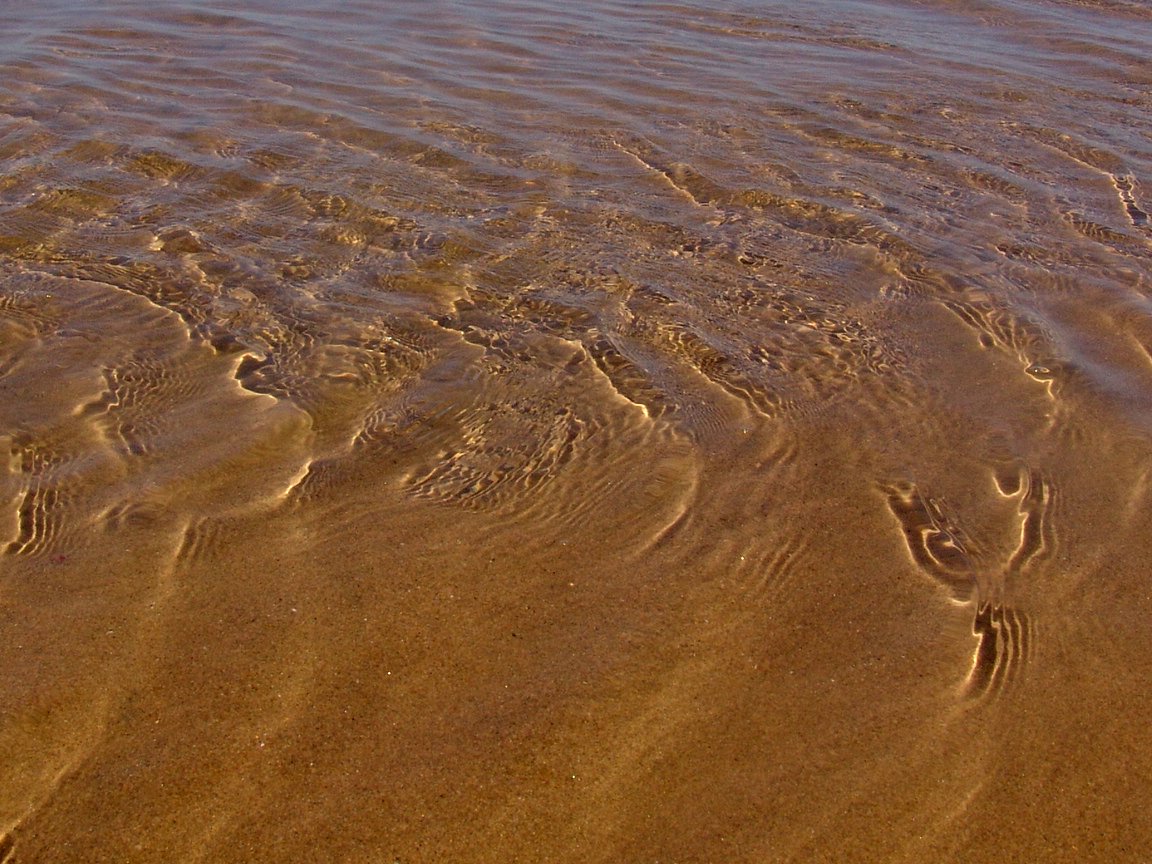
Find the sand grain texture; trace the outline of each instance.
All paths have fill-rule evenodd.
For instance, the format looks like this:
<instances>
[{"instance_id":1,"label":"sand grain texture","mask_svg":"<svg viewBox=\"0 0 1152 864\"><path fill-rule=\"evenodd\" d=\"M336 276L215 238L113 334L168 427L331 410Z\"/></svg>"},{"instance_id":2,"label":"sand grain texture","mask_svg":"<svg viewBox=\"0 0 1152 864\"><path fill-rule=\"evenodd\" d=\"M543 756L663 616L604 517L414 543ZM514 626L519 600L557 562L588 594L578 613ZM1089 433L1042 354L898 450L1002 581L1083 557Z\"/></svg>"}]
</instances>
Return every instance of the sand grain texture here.
<instances>
[{"instance_id":1,"label":"sand grain texture","mask_svg":"<svg viewBox=\"0 0 1152 864\"><path fill-rule=\"evenodd\" d=\"M577 9L542 3L343 5L296 12L255 5L81 9L61 0L18 16L0 59L0 862L438 862L1143 861L1152 847L1148 539L1152 534L1152 351L1150 19L1135 3L875 3L632 5L600 0Z\"/></svg>"}]
</instances>

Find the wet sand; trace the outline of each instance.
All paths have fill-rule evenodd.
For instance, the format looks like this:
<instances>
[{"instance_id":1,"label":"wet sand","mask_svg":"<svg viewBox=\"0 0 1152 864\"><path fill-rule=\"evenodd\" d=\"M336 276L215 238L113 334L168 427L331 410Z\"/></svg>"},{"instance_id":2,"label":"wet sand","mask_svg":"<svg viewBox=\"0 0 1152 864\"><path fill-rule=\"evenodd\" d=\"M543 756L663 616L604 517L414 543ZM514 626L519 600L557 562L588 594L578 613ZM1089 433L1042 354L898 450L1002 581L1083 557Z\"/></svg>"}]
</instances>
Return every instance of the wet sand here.
<instances>
[{"instance_id":1,"label":"wet sand","mask_svg":"<svg viewBox=\"0 0 1152 864\"><path fill-rule=\"evenodd\" d=\"M58 1L24 14L0 47L0 847L0 862L257 862L309 858L345 862L1144 861L1151 845L1152 503L1152 77L1146 63L1152 19L1144 5L1120 2L709 4L501 3L351 4L292 13L255 3L242 13L207 4L86 10Z\"/></svg>"}]
</instances>

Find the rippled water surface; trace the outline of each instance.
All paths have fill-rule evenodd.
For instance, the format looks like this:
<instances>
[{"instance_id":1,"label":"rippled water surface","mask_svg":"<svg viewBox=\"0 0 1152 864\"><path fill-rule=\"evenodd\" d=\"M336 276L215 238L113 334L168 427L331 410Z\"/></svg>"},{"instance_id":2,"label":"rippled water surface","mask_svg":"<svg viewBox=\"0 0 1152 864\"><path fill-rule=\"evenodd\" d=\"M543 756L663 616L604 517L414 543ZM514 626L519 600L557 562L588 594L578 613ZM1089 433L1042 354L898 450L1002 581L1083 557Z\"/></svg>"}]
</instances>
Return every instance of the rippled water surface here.
<instances>
[{"instance_id":1,"label":"rippled water surface","mask_svg":"<svg viewBox=\"0 0 1152 864\"><path fill-rule=\"evenodd\" d=\"M1140 861L1149 844L1152 449L1152 9L1143 0L815 0L811 2L544 0L232 4L51 1L9 10L0 32L0 456L0 861L943 861Z\"/></svg>"}]
</instances>

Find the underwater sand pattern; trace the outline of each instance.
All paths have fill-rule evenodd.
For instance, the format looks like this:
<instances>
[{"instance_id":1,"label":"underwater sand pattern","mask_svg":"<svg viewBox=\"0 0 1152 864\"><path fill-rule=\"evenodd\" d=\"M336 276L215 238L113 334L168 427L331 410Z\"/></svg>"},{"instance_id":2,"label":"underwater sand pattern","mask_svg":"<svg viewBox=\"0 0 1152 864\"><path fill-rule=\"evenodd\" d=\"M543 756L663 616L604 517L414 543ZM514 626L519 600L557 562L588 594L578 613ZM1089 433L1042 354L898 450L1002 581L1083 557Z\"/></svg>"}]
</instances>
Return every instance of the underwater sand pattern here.
<instances>
[{"instance_id":1,"label":"underwater sand pattern","mask_svg":"<svg viewBox=\"0 0 1152 864\"><path fill-rule=\"evenodd\" d=\"M1151 16L1136 2L712 3L323 3L295 10L257 3L88 4L54 0L10 15L0 47L0 635L0 862L523 861L1140 861L1152 845L1148 538L1152 535Z\"/></svg>"}]
</instances>

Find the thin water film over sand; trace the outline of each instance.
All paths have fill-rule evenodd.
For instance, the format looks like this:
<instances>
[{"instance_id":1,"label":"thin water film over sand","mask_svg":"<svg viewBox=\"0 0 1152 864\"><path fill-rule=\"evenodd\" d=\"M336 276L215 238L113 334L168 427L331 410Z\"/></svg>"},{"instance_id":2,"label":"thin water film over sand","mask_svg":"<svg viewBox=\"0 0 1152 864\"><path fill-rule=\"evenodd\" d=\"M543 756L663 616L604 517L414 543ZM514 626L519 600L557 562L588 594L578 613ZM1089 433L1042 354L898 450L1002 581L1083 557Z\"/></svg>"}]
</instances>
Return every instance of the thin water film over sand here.
<instances>
[{"instance_id":1,"label":"thin water film over sand","mask_svg":"<svg viewBox=\"0 0 1152 864\"><path fill-rule=\"evenodd\" d=\"M428 862L1143 861L1152 842L1152 588L1152 94L1152 12L1137 0L821 0L809 3L508 0L321 4L48 2L9 12L0 49L0 862Z\"/></svg>"}]
</instances>

